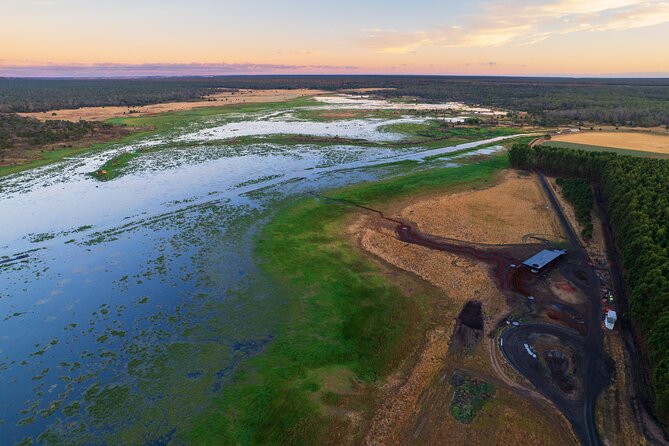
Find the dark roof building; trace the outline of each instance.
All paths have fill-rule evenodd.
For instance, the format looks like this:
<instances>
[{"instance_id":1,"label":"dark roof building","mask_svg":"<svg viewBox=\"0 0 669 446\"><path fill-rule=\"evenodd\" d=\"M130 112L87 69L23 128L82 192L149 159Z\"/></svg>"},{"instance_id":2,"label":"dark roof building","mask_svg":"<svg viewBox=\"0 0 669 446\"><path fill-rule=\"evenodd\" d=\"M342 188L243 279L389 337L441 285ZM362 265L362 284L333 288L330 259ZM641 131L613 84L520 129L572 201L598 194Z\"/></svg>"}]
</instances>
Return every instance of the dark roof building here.
<instances>
[{"instance_id":1,"label":"dark roof building","mask_svg":"<svg viewBox=\"0 0 669 446\"><path fill-rule=\"evenodd\" d=\"M541 251L523 262L523 264L531 269L536 272L540 271L550 264L555 261L562 256L567 254L567 250L550 249L546 249Z\"/></svg>"}]
</instances>

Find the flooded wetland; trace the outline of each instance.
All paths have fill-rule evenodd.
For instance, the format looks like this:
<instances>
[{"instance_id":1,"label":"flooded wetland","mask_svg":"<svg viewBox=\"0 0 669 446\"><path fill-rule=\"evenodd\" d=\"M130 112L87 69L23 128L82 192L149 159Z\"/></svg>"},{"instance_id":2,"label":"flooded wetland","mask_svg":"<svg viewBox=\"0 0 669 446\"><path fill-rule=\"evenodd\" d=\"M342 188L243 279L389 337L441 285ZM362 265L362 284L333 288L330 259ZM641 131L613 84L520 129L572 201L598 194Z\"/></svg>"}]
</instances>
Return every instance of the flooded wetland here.
<instances>
[{"instance_id":1,"label":"flooded wetland","mask_svg":"<svg viewBox=\"0 0 669 446\"><path fill-rule=\"evenodd\" d=\"M39 168L0 178L0 327L0 385L2 389L0 432L8 444L180 444L208 438L199 432L214 412L225 410L227 400L238 395L235 386L262 364L252 363L284 335L293 315L289 297L277 283L263 244L266 226L286 205L334 190L441 167L455 170L493 156L504 148L497 144L516 133L505 129L476 138L476 133L418 143L397 129L435 126L434 122L462 122L461 116L485 111L454 104L401 104L343 95L275 104L253 105L135 118L158 128L155 132ZM370 109L374 116L345 119L305 120L300 113ZM233 426L223 437L240 438L247 434ZM375 371L352 368L360 377ZM303 376L303 386L320 385ZM399 110L399 116L383 117L384 112Z\"/></svg>"}]
</instances>

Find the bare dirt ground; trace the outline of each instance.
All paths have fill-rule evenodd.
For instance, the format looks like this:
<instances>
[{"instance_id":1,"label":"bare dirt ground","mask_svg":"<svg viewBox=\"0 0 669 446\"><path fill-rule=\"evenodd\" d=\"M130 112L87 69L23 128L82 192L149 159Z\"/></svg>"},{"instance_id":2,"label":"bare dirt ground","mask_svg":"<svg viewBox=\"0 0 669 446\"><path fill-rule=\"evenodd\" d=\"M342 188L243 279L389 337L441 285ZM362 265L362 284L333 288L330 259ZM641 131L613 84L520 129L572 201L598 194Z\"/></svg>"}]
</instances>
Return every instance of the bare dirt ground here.
<instances>
[{"instance_id":1,"label":"bare dirt ground","mask_svg":"<svg viewBox=\"0 0 669 446\"><path fill-rule=\"evenodd\" d=\"M620 131L584 131L553 136L552 141L558 141L605 147L609 147L639 151L669 154L669 134L664 134L644 132Z\"/></svg>"},{"instance_id":2,"label":"bare dirt ground","mask_svg":"<svg viewBox=\"0 0 669 446\"><path fill-rule=\"evenodd\" d=\"M217 107L236 104L249 103L282 102L305 96L311 96L325 93L325 91L305 89L296 89L294 90L250 90L228 91L221 92L208 96L204 100L189 102L175 102L133 107L118 106L100 107L85 107L77 109L65 109L31 113L19 113L20 115L35 118L43 121L53 119L73 121L85 120L92 121L105 121L109 119L133 116L151 115L168 112L191 110L196 108Z\"/></svg>"},{"instance_id":3,"label":"bare dirt ground","mask_svg":"<svg viewBox=\"0 0 669 446\"><path fill-rule=\"evenodd\" d=\"M461 352L450 348L456 317L466 301L475 300L483 304L485 336L490 336L499 321L509 310L505 300L491 279L487 266L452 254L402 242L396 237L393 226L373 215L361 214L349 227L349 233L364 250L386 263L417 276L443 292L443 300L435 310L435 325L427 332L422 349L407 373L400 374L390 379L383 390L384 398L366 434L365 443L372 445L411 444L492 444L563 445L576 443L568 423L550 403L513 381L516 377L512 371L497 362L495 342L480 342L472 352ZM535 177L521 176L516 171L508 171L498 179L497 184L487 189L450 194L446 193L422 197L414 202L406 200L391 205L387 215L399 216L404 221L412 221L422 230L438 235L487 243L519 243L527 233L548 233L556 238L562 235L557 221L550 211ZM496 394L471 423L463 425L450 415L449 409L453 391L447 380L456 369L468 371L494 384ZM526 212L529 218L519 218Z\"/></svg>"}]
</instances>

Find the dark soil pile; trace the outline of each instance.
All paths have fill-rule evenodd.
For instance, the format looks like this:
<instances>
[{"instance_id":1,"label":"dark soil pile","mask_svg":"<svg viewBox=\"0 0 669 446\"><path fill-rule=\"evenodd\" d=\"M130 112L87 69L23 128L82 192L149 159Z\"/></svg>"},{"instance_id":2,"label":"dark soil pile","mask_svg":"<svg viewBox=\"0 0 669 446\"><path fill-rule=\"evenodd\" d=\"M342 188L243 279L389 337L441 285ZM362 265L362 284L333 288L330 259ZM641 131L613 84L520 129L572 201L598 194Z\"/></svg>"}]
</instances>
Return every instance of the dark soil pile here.
<instances>
[{"instance_id":1,"label":"dark soil pile","mask_svg":"<svg viewBox=\"0 0 669 446\"><path fill-rule=\"evenodd\" d=\"M573 394L576 390L576 380L570 375L569 368L569 361L566 355L562 352L555 350L551 350L544 352L543 356L550 373L551 379L562 392L568 395Z\"/></svg>"},{"instance_id":2,"label":"dark soil pile","mask_svg":"<svg viewBox=\"0 0 669 446\"><path fill-rule=\"evenodd\" d=\"M457 322L451 342L451 347L462 351L472 350L480 341L483 335L483 331L484 325L482 303L478 301L469 301L464 306L457 318Z\"/></svg>"}]
</instances>

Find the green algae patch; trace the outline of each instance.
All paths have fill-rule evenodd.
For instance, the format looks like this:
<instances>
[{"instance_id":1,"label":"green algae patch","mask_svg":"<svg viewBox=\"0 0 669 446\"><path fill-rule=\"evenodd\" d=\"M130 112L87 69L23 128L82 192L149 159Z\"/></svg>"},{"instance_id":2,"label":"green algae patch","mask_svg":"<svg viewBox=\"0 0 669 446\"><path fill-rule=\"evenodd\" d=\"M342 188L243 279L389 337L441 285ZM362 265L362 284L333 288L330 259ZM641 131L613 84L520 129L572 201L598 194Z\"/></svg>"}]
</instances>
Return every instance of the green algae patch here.
<instances>
[{"instance_id":1,"label":"green algae patch","mask_svg":"<svg viewBox=\"0 0 669 446\"><path fill-rule=\"evenodd\" d=\"M408 296L388 280L381 266L356 250L345 233L345 224L355 208L335 202L310 198L290 204L281 209L258 236L255 250L261 267L275 282L275 292L283 297L284 303L274 316L281 321L275 337L266 350L243 366L214 403L193 421L190 431L181 436L184 442L195 445L216 444L326 444L349 438L360 438L359 426L353 426L345 413L355 411L367 418L371 416L374 405L374 392L390 373L397 369L419 345L430 318L430 306L436 296L426 287ZM437 169L335 191L327 195L373 206L407 194L489 180L496 172L509 165L506 156L498 156L457 168Z\"/></svg>"}]
</instances>

